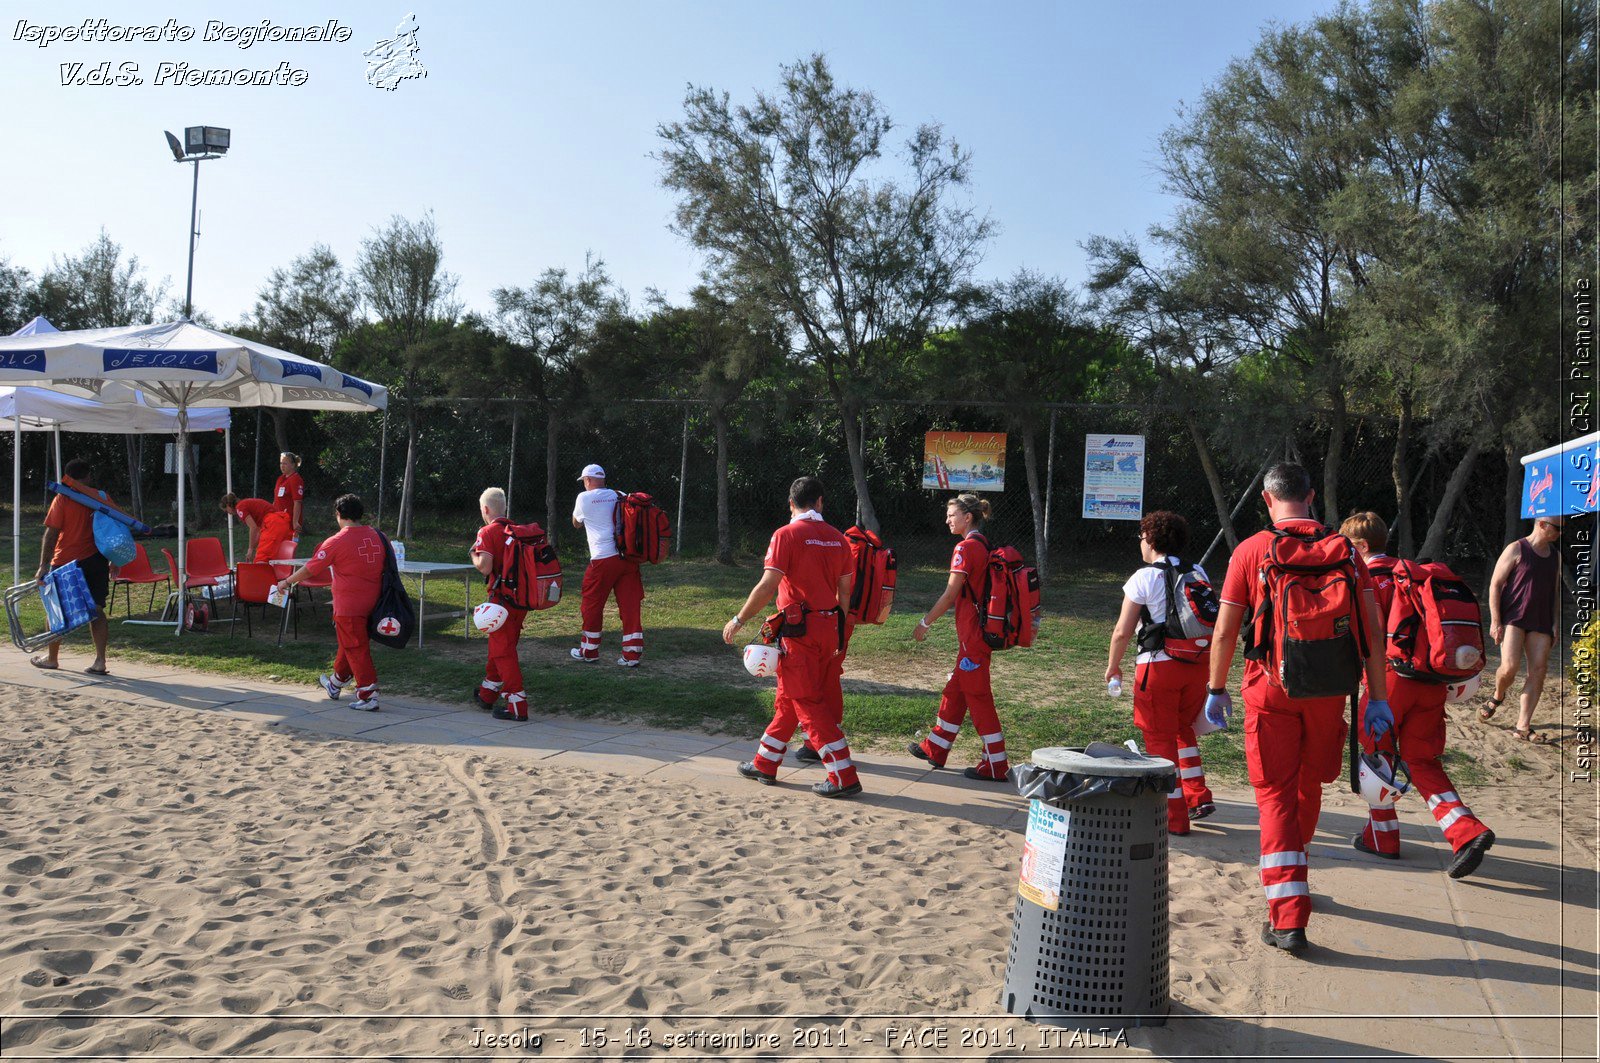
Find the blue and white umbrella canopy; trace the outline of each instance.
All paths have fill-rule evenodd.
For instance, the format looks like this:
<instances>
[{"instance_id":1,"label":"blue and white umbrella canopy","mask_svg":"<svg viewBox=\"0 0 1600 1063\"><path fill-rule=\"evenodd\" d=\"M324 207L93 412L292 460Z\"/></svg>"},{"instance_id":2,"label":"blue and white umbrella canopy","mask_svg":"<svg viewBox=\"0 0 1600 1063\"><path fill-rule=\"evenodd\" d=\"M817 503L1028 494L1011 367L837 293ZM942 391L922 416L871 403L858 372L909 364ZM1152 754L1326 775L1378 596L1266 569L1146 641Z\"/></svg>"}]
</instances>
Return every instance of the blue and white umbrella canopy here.
<instances>
[{"instance_id":1,"label":"blue and white umbrella canopy","mask_svg":"<svg viewBox=\"0 0 1600 1063\"><path fill-rule=\"evenodd\" d=\"M0 383L41 387L110 404L145 402L179 409L259 406L312 410L383 410L387 404L386 388L351 376L329 365L187 321L0 337Z\"/></svg>"}]
</instances>

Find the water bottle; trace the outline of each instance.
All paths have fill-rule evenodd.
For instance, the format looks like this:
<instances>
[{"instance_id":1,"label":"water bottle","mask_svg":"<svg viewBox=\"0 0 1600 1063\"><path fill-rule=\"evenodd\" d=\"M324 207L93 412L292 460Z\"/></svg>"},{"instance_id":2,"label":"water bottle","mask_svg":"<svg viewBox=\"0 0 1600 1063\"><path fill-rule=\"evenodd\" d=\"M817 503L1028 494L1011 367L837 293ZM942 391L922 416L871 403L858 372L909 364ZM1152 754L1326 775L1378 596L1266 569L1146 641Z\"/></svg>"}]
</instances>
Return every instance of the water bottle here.
<instances>
[{"instance_id":1,"label":"water bottle","mask_svg":"<svg viewBox=\"0 0 1600 1063\"><path fill-rule=\"evenodd\" d=\"M1107 686L1108 695L1113 698L1121 697L1122 689L1122 683L1120 678L1113 677L1108 683Z\"/></svg>"}]
</instances>

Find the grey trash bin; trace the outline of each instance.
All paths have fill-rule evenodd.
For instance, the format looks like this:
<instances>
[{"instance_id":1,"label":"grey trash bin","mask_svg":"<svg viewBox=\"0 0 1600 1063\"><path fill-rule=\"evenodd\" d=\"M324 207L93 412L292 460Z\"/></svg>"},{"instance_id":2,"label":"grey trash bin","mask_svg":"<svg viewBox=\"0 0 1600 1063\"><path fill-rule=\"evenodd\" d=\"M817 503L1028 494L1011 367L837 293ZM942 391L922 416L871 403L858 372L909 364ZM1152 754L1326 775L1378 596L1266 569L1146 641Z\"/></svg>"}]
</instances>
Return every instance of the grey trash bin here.
<instances>
[{"instance_id":1,"label":"grey trash bin","mask_svg":"<svg viewBox=\"0 0 1600 1063\"><path fill-rule=\"evenodd\" d=\"M1176 766L1168 760L1134 753L1123 747L1095 743L1083 750L1054 747L1034 751L1031 764L1013 768L1020 793L1033 799L1002 998L1006 1012L1052 1026L1101 1026L1108 1017L1119 1017L1124 1025L1165 1025L1169 1002L1167 794L1177 786Z\"/></svg>"}]
</instances>

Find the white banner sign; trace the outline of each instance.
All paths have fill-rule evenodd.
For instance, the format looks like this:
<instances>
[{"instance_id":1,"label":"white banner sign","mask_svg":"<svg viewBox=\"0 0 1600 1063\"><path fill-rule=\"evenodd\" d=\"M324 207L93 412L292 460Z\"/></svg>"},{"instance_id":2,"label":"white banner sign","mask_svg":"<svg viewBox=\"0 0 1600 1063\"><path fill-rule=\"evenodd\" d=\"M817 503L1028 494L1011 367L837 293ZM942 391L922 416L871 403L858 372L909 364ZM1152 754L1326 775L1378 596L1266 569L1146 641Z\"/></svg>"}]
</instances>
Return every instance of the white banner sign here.
<instances>
[{"instance_id":1,"label":"white banner sign","mask_svg":"<svg viewBox=\"0 0 1600 1063\"><path fill-rule=\"evenodd\" d=\"M1106 520L1140 520L1143 513L1143 495L1145 464L1145 438L1141 435L1124 435L1086 434L1082 518Z\"/></svg>"}]
</instances>

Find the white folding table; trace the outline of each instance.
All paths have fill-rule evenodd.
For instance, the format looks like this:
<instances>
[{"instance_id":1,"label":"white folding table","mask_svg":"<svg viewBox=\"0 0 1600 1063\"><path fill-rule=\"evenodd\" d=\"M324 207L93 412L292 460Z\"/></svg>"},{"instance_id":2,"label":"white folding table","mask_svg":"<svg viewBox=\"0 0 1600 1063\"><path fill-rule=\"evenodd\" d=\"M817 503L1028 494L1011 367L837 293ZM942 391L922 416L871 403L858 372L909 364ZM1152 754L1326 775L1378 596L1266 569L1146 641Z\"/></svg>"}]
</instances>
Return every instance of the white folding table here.
<instances>
[{"instance_id":1,"label":"white folding table","mask_svg":"<svg viewBox=\"0 0 1600 1063\"><path fill-rule=\"evenodd\" d=\"M431 562L407 560L398 562L398 570L402 576L416 575L419 581L417 613L417 646L422 647L426 622L436 619L463 618L465 637L471 637L471 590L474 577L482 578L477 569L469 563ZM464 607L459 610L445 610L428 614L426 606L426 584L429 576L451 576L462 575L464 587ZM308 563L308 558L274 560L270 564L298 569ZM286 607L280 626L279 645L281 645L288 626L289 614Z\"/></svg>"}]
</instances>

